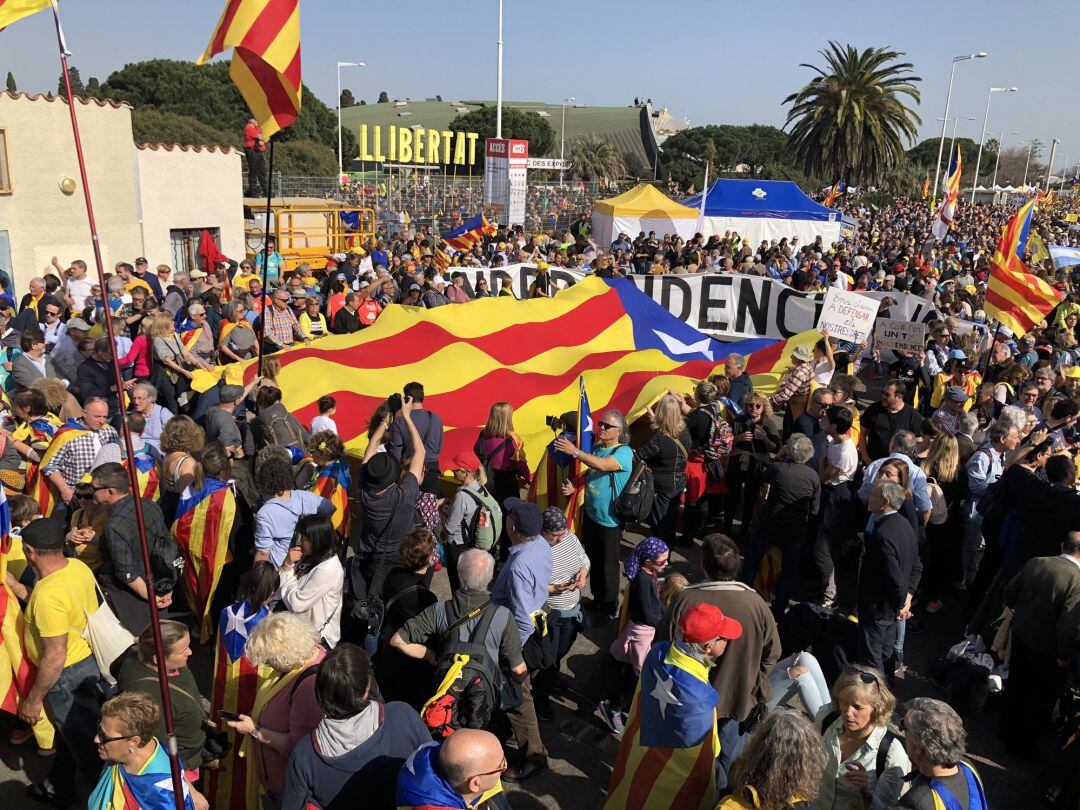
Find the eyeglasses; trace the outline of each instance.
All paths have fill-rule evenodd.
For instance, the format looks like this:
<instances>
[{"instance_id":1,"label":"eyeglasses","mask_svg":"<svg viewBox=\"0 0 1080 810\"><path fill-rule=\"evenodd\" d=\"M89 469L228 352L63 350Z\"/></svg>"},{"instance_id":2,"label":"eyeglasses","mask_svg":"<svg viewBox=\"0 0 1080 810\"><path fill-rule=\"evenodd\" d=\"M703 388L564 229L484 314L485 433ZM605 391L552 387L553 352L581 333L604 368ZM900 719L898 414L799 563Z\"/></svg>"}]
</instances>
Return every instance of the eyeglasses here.
<instances>
[{"instance_id":1,"label":"eyeglasses","mask_svg":"<svg viewBox=\"0 0 1080 810\"><path fill-rule=\"evenodd\" d=\"M49 311L47 309L45 313L46 317L58 317L60 313L59 312Z\"/></svg>"},{"instance_id":2,"label":"eyeglasses","mask_svg":"<svg viewBox=\"0 0 1080 810\"><path fill-rule=\"evenodd\" d=\"M74 494L76 498L84 500L90 500L94 498L93 492L82 492Z\"/></svg>"},{"instance_id":3,"label":"eyeglasses","mask_svg":"<svg viewBox=\"0 0 1080 810\"><path fill-rule=\"evenodd\" d=\"M96 736L95 738L100 745L106 745L110 743L133 738L135 735L127 735L115 737L108 737L105 733L102 727L98 724L96 731Z\"/></svg>"},{"instance_id":4,"label":"eyeglasses","mask_svg":"<svg viewBox=\"0 0 1080 810\"><path fill-rule=\"evenodd\" d=\"M112 487L106 486L99 486L91 484L93 491L96 492L107 490Z\"/></svg>"},{"instance_id":5,"label":"eyeglasses","mask_svg":"<svg viewBox=\"0 0 1080 810\"><path fill-rule=\"evenodd\" d=\"M880 685L876 677L871 673L851 667L845 667L842 673L846 676L857 676L861 682L868 685L876 685L880 691Z\"/></svg>"},{"instance_id":6,"label":"eyeglasses","mask_svg":"<svg viewBox=\"0 0 1080 810\"><path fill-rule=\"evenodd\" d=\"M602 421L597 423L597 427L601 430L617 429L620 426L607 423Z\"/></svg>"},{"instance_id":7,"label":"eyeglasses","mask_svg":"<svg viewBox=\"0 0 1080 810\"><path fill-rule=\"evenodd\" d=\"M505 757L504 757L499 767L495 770L487 772L475 774L462 781L461 785L466 785L474 779L476 778L504 773L508 768L508 763Z\"/></svg>"}]
</instances>

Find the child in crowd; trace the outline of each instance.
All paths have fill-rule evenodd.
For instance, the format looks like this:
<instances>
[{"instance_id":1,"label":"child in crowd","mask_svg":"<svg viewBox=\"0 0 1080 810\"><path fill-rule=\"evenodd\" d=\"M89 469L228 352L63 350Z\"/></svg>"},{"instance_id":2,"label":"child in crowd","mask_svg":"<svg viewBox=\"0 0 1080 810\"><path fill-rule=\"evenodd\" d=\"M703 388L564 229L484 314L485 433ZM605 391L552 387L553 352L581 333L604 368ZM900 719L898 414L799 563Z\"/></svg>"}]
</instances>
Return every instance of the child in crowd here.
<instances>
[{"instance_id":1,"label":"child in crowd","mask_svg":"<svg viewBox=\"0 0 1080 810\"><path fill-rule=\"evenodd\" d=\"M320 397L317 403L319 410L319 415L313 418L311 426L311 433L314 434L323 431L330 431L338 436L338 430L333 417L336 412L336 401L334 397L329 395Z\"/></svg>"}]
</instances>

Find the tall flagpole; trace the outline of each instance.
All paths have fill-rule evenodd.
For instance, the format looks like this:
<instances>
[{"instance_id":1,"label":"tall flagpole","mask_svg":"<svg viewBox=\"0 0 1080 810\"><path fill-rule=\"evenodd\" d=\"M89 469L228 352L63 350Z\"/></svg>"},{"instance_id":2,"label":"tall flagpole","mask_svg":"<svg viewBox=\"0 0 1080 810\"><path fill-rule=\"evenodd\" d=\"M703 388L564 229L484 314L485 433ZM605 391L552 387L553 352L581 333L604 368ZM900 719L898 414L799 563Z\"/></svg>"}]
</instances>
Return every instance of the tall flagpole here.
<instances>
[{"instance_id":1,"label":"tall flagpole","mask_svg":"<svg viewBox=\"0 0 1080 810\"><path fill-rule=\"evenodd\" d=\"M270 226L272 202L272 188L274 145L275 141L272 135L269 140L269 152L266 183L267 198L265 214L264 232L263 263L262 270L261 311L259 321L257 374L261 376L263 372L263 348L265 341L265 329L267 313L267 290Z\"/></svg>"},{"instance_id":2,"label":"tall flagpole","mask_svg":"<svg viewBox=\"0 0 1080 810\"><path fill-rule=\"evenodd\" d=\"M75 108L76 103L71 86L67 58L68 52L56 0L51 0L74 141L97 271L104 307L104 325L112 349L110 353L118 406L123 402L124 383L116 354L115 335L108 307L107 288L100 246ZM155 652L157 661L164 662L165 655L161 632L145 524L134 459L135 455L130 431L126 419L121 418L120 423L126 454L126 466L136 519L144 567L144 572ZM166 667L158 666L158 674L175 806L179 810L184 810L184 780L181 772Z\"/></svg>"}]
</instances>

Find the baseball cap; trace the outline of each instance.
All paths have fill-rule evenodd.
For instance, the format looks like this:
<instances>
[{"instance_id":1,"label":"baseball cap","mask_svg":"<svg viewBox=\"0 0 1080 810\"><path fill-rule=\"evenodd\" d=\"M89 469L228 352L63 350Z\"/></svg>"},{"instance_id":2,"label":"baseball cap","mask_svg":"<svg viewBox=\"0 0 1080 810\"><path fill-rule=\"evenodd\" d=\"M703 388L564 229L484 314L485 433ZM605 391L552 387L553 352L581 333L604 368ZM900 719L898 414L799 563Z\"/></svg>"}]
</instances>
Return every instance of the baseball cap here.
<instances>
[{"instance_id":1,"label":"baseball cap","mask_svg":"<svg viewBox=\"0 0 1080 810\"><path fill-rule=\"evenodd\" d=\"M706 603L698 603L682 613L679 624L683 639L691 643L702 643L720 639L734 640L742 636L742 625L736 620L725 615L718 606Z\"/></svg>"},{"instance_id":2,"label":"baseball cap","mask_svg":"<svg viewBox=\"0 0 1080 810\"><path fill-rule=\"evenodd\" d=\"M196 269L189 272L189 277L195 279L206 278L207 274L203 271Z\"/></svg>"},{"instance_id":3,"label":"baseball cap","mask_svg":"<svg viewBox=\"0 0 1080 810\"><path fill-rule=\"evenodd\" d=\"M244 389L240 386L231 384L227 384L220 387L219 394L221 403L235 402L243 396Z\"/></svg>"},{"instance_id":4,"label":"baseball cap","mask_svg":"<svg viewBox=\"0 0 1080 810\"><path fill-rule=\"evenodd\" d=\"M965 352L959 349L953 349L948 352L947 359L952 360L966 360L967 356Z\"/></svg>"},{"instance_id":5,"label":"baseball cap","mask_svg":"<svg viewBox=\"0 0 1080 810\"><path fill-rule=\"evenodd\" d=\"M543 518L539 507L535 504L526 502L516 497L509 497L503 503L504 514L513 519L519 533L528 536L537 536L543 529Z\"/></svg>"},{"instance_id":6,"label":"baseball cap","mask_svg":"<svg viewBox=\"0 0 1080 810\"><path fill-rule=\"evenodd\" d=\"M67 329L77 329L85 331L89 331L92 327L84 319L76 317L69 320L67 324Z\"/></svg>"},{"instance_id":7,"label":"baseball cap","mask_svg":"<svg viewBox=\"0 0 1080 810\"><path fill-rule=\"evenodd\" d=\"M958 402L966 402L969 398L969 397L965 390L959 386L949 386L945 393L945 398L951 401Z\"/></svg>"}]
</instances>

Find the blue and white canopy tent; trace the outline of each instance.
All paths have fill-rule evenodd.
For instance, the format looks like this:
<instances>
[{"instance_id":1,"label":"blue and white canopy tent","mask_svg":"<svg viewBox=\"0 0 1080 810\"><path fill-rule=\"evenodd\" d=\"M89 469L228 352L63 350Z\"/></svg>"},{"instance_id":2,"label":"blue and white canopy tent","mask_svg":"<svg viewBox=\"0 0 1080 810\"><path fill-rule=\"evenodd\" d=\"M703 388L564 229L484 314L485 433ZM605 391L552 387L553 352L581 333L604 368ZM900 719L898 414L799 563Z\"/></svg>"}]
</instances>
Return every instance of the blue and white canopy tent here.
<instances>
[{"instance_id":1,"label":"blue and white canopy tent","mask_svg":"<svg viewBox=\"0 0 1080 810\"><path fill-rule=\"evenodd\" d=\"M757 247L761 241L797 237L800 245L812 242L820 235L826 245L840 240L843 217L841 212L824 206L809 198L794 182L782 181L718 179L707 191L699 229L707 237L714 234L720 236L729 231L737 232L750 246ZM700 210L703 197L699 194L681 201L682 205Z\"/></svg>"}]
</instances>

